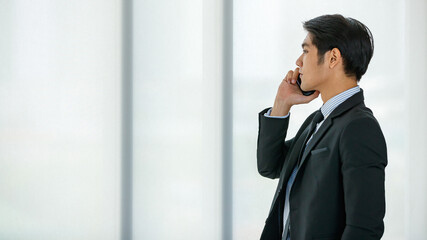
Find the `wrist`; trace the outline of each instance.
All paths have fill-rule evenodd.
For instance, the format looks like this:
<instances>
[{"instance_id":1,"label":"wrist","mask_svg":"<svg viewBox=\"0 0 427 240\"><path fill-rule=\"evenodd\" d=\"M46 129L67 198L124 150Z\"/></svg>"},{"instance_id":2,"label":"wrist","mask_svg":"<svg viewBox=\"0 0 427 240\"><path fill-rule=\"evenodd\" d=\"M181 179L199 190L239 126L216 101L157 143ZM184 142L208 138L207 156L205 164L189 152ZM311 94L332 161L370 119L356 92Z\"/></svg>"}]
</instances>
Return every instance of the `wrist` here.
<instances>
[{"instance_id":1,"label":"wrist","mask_svg":"<svg viewBox=\"0 0 427 240\"><path fill-rule=\"evenodd\" d=\"M270 114L270 116L286 116L289 112L292 106L291 105L284 102L280 102L276 101L273 106L272 110Z\"/></svg>"}]
</instances>

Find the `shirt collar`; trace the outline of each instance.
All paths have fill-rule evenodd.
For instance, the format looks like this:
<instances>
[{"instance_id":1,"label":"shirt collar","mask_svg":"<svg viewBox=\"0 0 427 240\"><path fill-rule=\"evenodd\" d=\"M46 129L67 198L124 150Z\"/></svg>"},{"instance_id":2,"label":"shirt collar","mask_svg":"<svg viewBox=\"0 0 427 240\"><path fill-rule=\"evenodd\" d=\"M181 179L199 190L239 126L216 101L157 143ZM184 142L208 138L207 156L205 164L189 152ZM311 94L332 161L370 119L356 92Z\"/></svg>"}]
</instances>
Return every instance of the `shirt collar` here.
<instances>
[{"instance_id":1,"label":"shirt collar","mask_svg":"<svg viewBox=\"0 0 427 240\"><path fill-rule=\"evenodd\" d=\"M328 100L325 104L322 105L321 109L320 109L325 119L329 116L330 113L342 103L349 98L360 91L360 87L358 86L351 88L343 92L342 92Z\"/></svg>"}]
</instances>

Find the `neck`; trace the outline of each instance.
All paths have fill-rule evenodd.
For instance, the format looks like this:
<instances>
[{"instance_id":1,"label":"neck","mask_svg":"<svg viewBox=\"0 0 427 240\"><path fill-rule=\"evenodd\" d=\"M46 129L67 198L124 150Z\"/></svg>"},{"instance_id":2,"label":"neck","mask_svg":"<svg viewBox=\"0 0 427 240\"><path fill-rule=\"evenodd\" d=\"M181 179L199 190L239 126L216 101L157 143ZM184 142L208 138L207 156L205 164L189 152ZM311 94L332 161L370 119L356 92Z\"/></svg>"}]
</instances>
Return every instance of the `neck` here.
<instances>
[{"instance_id":1,"label":"neck","mask_svg":"<svg viewBox=\"0 0 427 240\"><path fill-rule=\"evenodd\" d=\"M357 86L357 82L355 78L343 77L342 78L338 78L330 79L324 87L320 90L321 96L323 103L325 103L330 99L335 96L347 90Z\"/></svg>"}]
</instances>

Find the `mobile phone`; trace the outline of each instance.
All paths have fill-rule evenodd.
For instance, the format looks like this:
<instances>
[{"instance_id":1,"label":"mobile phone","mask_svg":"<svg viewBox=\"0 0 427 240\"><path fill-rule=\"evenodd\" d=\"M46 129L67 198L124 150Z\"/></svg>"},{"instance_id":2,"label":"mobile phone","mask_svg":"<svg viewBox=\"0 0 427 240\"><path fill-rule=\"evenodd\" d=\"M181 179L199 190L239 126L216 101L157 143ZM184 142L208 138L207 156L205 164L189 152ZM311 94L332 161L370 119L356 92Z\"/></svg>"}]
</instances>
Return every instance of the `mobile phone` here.
<instances>
[{"instance_id":1,"label":"mobile phone","mask_svg":"<svg viewBox=\"0 0 427 240\"><path fill-rule=\"evenodd\" d=\"M315 93L315 90L307 91L302 90L301 87L301 80L300 75L298 75L297 82L297 84L299 88L304 96L309 96Z\"/></svg>"}]
</instances>

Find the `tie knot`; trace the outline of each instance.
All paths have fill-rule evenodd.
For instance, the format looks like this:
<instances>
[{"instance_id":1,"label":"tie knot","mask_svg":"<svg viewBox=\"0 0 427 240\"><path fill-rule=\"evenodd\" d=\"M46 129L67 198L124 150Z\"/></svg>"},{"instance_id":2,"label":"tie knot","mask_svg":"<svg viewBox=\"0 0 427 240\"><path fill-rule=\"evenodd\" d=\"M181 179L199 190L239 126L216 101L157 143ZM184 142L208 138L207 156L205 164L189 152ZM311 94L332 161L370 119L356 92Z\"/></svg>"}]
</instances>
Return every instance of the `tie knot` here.
<instances>
[{"instance_id":1,"label":"tie knot","mask_svg":"<svg viewBox=\"0 0 427 240\"><path fill-rule=\"evenodd\" d=\"M320 123L324 118L324 117L320 110L318 110L315 115L313 119L313 122L316 124Z\"/></svg>"}]
</instances>

